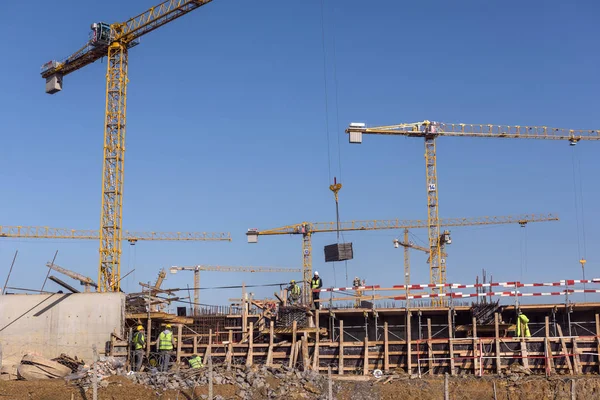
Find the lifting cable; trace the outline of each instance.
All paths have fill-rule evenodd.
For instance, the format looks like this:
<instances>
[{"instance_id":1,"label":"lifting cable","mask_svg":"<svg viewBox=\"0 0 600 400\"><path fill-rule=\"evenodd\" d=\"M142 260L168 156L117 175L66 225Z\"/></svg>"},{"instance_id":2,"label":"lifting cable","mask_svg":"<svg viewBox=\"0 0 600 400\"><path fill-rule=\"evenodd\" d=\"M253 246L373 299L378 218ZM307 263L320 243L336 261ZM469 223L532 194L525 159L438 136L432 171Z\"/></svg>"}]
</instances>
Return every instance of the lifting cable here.
<instances>
[{"instance_id":1,"label":"lifting cable","mask_svg":"<svg viewBox=\"0 0 600 400\"><path fill-rule=\"evenodd\" d=\"M331 152L329 114L329 88L328 84L327 63L326 38L325 27L325 0L321 0L320 4L321 20L321 34L323 58L324 94L325 108L325 118L327 141L328 165L328 177L330 183L331 181ZM341 181L342 179L342 174L341 151L339 126L338 87L337 73L336 52L335 27L333 23L331 23L333 51L333 61L332 59L335 100L335 125L337 140L338 166ZM340 237L340 223L339 210L338 193L342 186L340 182L339 184L334 176L334 182L329 188L334 192L336 204L336 226L337 242L339 245ZM348 280L347 261L345 261L346 285L348 284ZM333 263L334 277L334 284L336 284L335 262ZM345 241L344 237L342 232L342 240ZM336 18L331 18L332 22Z\"/></svg>"},{"instance_id":2,"label":"lifting cable","mask_svg":"<svg viewBox=\"0 0 600 400\"><path fill-rule=\"evenodd\" d=\"M576 215L577 237L577 241L578 255L582 270L582 279L585 279L585 275L586 251L585 217L584 212L584 204L581 171L581 163L576 151L576 146L573 146L572 155L573 185L575 211ZM585 293L584 295L584 302L585 300ZM578 189L579 191L579 197L578 194Z\"/></svg>"}]
</instances>

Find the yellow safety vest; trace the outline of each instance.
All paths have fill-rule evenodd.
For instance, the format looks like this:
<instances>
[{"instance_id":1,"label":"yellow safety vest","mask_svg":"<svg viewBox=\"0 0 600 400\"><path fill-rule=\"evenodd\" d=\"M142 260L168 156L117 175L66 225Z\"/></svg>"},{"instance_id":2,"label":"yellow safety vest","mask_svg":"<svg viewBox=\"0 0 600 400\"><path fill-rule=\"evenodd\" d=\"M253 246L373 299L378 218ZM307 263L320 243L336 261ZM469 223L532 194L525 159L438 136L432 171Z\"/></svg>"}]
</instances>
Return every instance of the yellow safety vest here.
<instances>
[{"instance_id":1,"label":"yellow safety vest","mask_svg":"<svg viewBox=\"0 0 600 400\"><path fill-rule=\"evenodd\" d=\"M134 349L137 350L143 349L145 344L145 338L143 333L141 332L136 332L133 337Z\"/></svg>"},{"instance_id":2,"label":"yellow safety vest","mask_svg":"<svg viewBox=\"0 0 600 400\"><path fill-rule=\"evenodd\" d=\"M160 333L159 338L159 350L173 350L172 338L173 336L172 332L166 333L164 331Z\"/></svg>"},{"instance_id":3,"label":"yellow safety vest","mask_svg":"<svg viewBox=\"0 0 600 400\"><path fill-rule=\"evenodd\" d=\"M197 356L188 360L191 368L195 369L203 367L202 360L203 359L199 356Z\"/></svg>"},{"instance_id":4,"label":"yellow safety vest","mask_svg":"<svg viewBox=\"0 0 600 400\"><path fill-rule=\"evenodd\" d=\"M522 314L518 316L517 327L517 336L520 337L522 336L527 337L531 337L530 331L528 325L529 319L523 314Z\"/></svg>"},{"instance_id":5,"label":"yellow safety vest","mask_svg":"<svg viewBox=\"0 0 600 400\"><path fill-rule=\"evenodd\" d=\"M320 278L314 279L314 277L311 281L311 285L312 289L316 289L320 287L321 285L321 280Z\"/></svg>"},{"instance_id":6,"label":"yellow safety vest","mask_svg":"<svg viewBox=\"0 0 600 400\"><path fill-rule=\"evenodd\" d=\"M294 295L300 295L300 288L299 286L294 284L291 289L291 293Z\"/></svg>"}]
</instances>

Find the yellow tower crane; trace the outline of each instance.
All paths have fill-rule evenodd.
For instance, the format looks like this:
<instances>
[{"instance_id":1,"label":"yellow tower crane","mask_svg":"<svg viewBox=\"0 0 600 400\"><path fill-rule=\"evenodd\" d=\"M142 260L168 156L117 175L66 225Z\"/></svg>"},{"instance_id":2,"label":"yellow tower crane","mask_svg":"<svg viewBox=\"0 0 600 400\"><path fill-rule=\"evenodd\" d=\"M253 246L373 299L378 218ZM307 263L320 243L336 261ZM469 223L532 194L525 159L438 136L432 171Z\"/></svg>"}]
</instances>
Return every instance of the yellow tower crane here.
<instances>
[{"instance_id":1,"label":"yellow tower crane","mask_svg":"<svg viewBox=\"0 0 600 400\"><path fill-rule=\"evenodd\" d=\"M126 21L110 24L101 22L92 24L90 38L80 49L62 61L49 61L41 67L41 76L46 79L46 93L53 94L62 90L63 77L107 56L106 99L104 133L101 216L99 237L100 243L99 251L100 255L98 278L99 291L119 291L122 226L122 211L125 145L126 111L126 98L128 79L128 50L139 43L139 38L212 1L213 0L167 0Z\"/></svg>"},{"instance_id":2,"label":"yellow tower crane","mask_svg":"<svg viewBox=\"0 0 600 400\"><path fill-rule=\"evenodd\" d=\"M284 268L262 267L213 266L203 265L198 265L194 266L174 266L170 267L170 272L173 274L183 270L194 272L194 315L199 315L200 283L200 271L231 272L254 273L298 273L303 270L299 268Z\"/></svg>"},{"instance_id":3,"label":"yellow tower crane","mask_svg":"<svg viewBox=\"0 0 600 400\"><path fill-rule=\"evenodd\" d=\"M457 124L426 121L385 126L368 127L363 123L351 123L345 132L349 134L349 143L362 144L362 134L393 135L424 138L425 144L426 182L427 198L427 221L430 256L430 284L441 285L446 282L446 266L442 259L441 248L444 238L440 231L442 222L439 218L436 155L436 137L443 136L487 138L541 139L554 140L567 140L571 145L575 145L581 140L600 140L600 133L596 130L578 130L548 127L544 126L522 126L470 124ZM435 292L443 291L443 286L433 291Z\"/></svg>"},{"instance_id":4,"label":"yellow tower crane","mask_svg":"<svg viewBox=\"0 0 600 400\"><path fill-rule=\"evenodd\" d=\"M311 300L309 285L312 274L312 246L311 237L313 233L322 232L352 231L363 231L393 229L406 229L429 228L428 220L406 220L394 219L392 220L359 220L344 222L303 222L299 224L289 225L267 230L250 229L246 232L248 243L258 243L258 235L302 235L303 273L303 301L308 304ZM439 221L439 225L447 227L488 225L536 222L557 221L558 217L553 214L527 214L515 216L489 216L466 218L446 218ZM450 231L444 231L445 238L443 245L450 244Z\"/></svg>"}]
</instances>

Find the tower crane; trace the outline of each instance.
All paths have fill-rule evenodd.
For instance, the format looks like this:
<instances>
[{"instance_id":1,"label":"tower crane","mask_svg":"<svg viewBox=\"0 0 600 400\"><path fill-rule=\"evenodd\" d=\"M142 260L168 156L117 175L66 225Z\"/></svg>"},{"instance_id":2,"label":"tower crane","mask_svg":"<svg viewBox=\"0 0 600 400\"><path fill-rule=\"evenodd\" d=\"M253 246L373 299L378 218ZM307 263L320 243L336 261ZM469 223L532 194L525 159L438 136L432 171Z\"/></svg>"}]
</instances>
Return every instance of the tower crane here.
<instances>
[{"instance_id":1,"label":"tower crane","mask_svg":"<svg viewBox=\"0 0 600 400\"><path fill-rule=\"evenodd\" d=\"M259 230L255 228L248 229L246 234L248 243L257 243L259 235L302 235L303 277L303 300L306 304L311 301L310 296L309 284L312 274L312 234L320 232L355 231L363 231L393 229L405 229L428 228L429 224L427 220L407 220L394 219L390 220L356 220L345 222L303 222L299 224L284 226L266 230ZM439 225L447 227L488 225L553 221L557 221L558 217L553 214L526 214L515 216L489 216L466 218L446 218L439 221ZM443 245L450 244L450 231L444 231Z\"/></svg>"},{"instance_id":2,"label":"tower crane","mask_svg":"<svg viewBox=\"0 0 600 400\"><path fill-rule=\"evenodd\" d=\"M596 130L578 130L540 126L531 126L451 123L424 121L385 126L368 127L363 123L351 123L345 132L349 134L349 143L362 144L362 134L394 135L423 138L425 142L426 184L427 196L427 216L428 238L430 253L430 283L440 285L446 282L446 266L441 253L441 247L443 240L443 234L440 234L441 221L439 217L438 205L438 193L436 155L436 138L440 136L488 138L567 140L571 145L575 145L581 140L600 140L600 132ZM443 291L443 287L434 288L434 292Z\"/></svg>"},{"instance_id":3,"label":"tower crane","mask_svg":"<svg viewBox=\"0 0 600 400\"><path fill-rule=\"evenodd\" d=\"M302 272L302 269L296 268L284 268L262 267L228 266L219 266L198 265L194 266L174 266L170 267L170 271L173 275L179 271L194 271L194 314L199 316L200 277L200 271L231 272L254 273L297 273Z\"/></svg>"},{"instance_id":4,"label":"tower crane","mask_svg":"<svg viewBox=\"0 0 600 400\"><path fill-rule=\"evenodd\" d=\"M0 238L50 239L67 239L98 240L101 233L97 230L83 230L63 228L56 228L41 226L12 226L0 225ZM134 245L138 241L231 241L230 233L218 232L155 232L125 231L119 240L125 240Z\"/></svg>"},{"instance_id":5,"label":"tower crane","mask_svg":"<svg viewBox=\"0 0 600 400\"><path fill-rule=\"evenodd\" d=\"M169 23L207 4L213 0L167 0L126 21L109 24L102 22L92 24L90 38L81 48L62 61L50 61L41 66L41 75L46 81L46 92L52 94L62 91L63 77L107 56L106 97L104 132L101 215L99 236L100 252L98 279L99 291L119 291L122 226L122 216L126 115L126 97L128 80L128 50L139 43L140 37Z\"/></svg>"}]
</instances>

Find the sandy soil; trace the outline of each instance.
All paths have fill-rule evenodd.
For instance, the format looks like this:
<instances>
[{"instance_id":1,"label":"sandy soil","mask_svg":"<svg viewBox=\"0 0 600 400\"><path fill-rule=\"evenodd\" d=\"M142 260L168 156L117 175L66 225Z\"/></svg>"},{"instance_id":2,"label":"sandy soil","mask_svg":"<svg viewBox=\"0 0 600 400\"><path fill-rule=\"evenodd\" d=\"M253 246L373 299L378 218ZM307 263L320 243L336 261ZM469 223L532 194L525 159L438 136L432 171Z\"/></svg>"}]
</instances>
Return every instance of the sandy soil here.
<instances>
[{"instance_id":1,"label":"sandy soil","mask_svg":"<svg viewBox=\"0 0 600 400\"><path fill-rule=\"evenodd\" d=\"M494 383L496 388L497 400L571 400L572 380L575 380L576 399L600 399L600 377L555 377L548 379L542 377L524 376L517 379L495 378L458 377L450 379L449 384L450 399L455 400L482 399L494 399ZM422 379L398 379L384 384L375 381L365 382L336 382L340 389L335 398L339 400L360 400L364 399L375 400L438 400L444 398L444 381L442 377ZM0 400L91 400L93 391L83 392L74 385L57 380L55 381L0 381ZM207 394L207 386L199 387L194 390L158 392L133 383L123 377L114 376L107 379L109 386L99 389L99 400L144 400L148 399L169 400L183 400L200 399L200 395ZM240 399L237 395L238 389L231 385L215 385L214 391L226 399ZM267 399L266 393L254 393L253 400ZM286 399L302 398L295 393L287 393ZM279 384L274 378L269 384L273 387Z\"/></svg>"}]
</instances>

